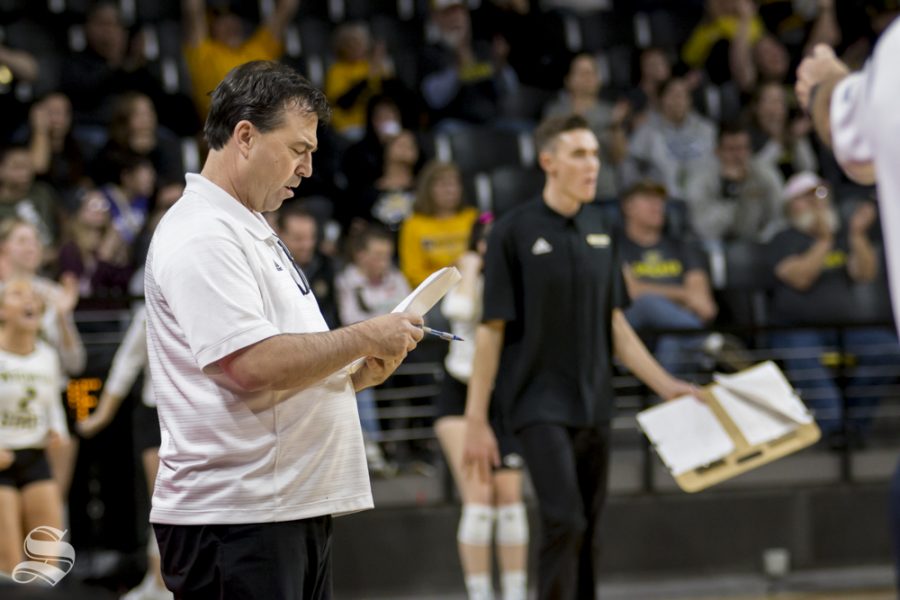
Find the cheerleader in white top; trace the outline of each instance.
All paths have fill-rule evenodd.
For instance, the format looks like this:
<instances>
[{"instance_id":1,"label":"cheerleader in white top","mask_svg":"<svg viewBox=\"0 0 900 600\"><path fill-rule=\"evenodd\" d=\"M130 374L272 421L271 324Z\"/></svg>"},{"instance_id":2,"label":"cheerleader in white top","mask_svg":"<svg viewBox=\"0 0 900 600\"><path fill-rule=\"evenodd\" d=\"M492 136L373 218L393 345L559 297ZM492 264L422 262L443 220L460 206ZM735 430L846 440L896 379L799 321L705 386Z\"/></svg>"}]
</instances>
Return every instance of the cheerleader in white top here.
<instances>
[{"instance_id":1,"label":"cheerleader in white top","mask_svg":"<svg viewBox=\"0 0 900 600\"><path fill-rule=\"evenodd\" d=\"M28 279L10 279L0 292L0 572L10 572L23 559L23 541L27 533L39 526L48 526L63 530L63 510L60 492L51 474L46 451L69 440L69 435L60 398L62 373L57 352L38 337L44 308L42 298Z\"/></svg>"}]
</instances>

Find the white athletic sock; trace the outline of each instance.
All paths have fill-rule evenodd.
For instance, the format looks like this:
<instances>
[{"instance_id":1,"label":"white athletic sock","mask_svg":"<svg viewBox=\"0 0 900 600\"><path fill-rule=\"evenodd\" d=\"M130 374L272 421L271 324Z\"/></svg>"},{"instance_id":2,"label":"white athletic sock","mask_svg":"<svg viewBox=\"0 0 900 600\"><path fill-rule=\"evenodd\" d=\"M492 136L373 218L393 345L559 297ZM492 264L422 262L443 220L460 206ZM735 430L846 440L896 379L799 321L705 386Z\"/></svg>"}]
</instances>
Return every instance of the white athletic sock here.
<instances>
[{"instance_id":1,"label":"white athletic sock","mask_svg":"<svg viewBox=\"0 0 900 600\"><path fill-rule=\"evenodd\" d=\"M490 574L486 573L466 576L465 581L469 600L493 600L493 589Z\"/></svg>"},{"instance_id":2,"label":"white athletic sock","mask_svg":"<svg viewBox=\"0 0 900 600\"><path fill-rule=\"evenodd\" d=\"M526 600L527 596L527 577L525 571L512 571L503 573L501 578L502 592L502 600Z\"/></svg>"}]
</instances>

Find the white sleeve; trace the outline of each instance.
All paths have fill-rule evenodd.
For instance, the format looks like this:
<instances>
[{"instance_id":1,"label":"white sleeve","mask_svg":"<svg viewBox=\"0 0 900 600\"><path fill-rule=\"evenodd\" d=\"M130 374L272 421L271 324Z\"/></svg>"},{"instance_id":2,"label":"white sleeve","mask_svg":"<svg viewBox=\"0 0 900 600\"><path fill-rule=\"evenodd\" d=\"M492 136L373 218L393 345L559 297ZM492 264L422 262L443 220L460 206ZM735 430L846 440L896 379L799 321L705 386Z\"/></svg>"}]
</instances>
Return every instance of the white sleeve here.
<instances>
[{"instance_id":1,"label":"white sleeve","mask_svg":"<svg viewBox=\"0 0 900 600\"><path fill-rule=\"evenodd\" d=\"M146 363L147 359L146 308L142 306L134 315L131 323L113 359L111 367L104 386L105 391L117 397L122 397L126 396Z\"/></svg>"},{"instance_id":2,"label":"white sleeve","mask_svg":"<svg viewBox=\"0 0 900 600\"><path fill-rule=\"evenodd\" d=\"M177 240L175 234L155 240L156 244L170 245L162 259L160 254L154 258L153 271L156 282L175 318L199 367L204 370L230 354L281 333L277 326L266 317L259 285L239 240L239 234L221 220L211 220L203 230Z\"/></svg>"},{"instance_id":3,"label":"white sleeve","mask_svg":"<svg viewBox=\"0 0 900 600\"><path fill-rule=\"evenodd\" d=\"M830 118L833 152L840 166L845 169L854 164L871 162L874 157L872 145L867 129L868 106L867 97L868 81L871 65L867 65L866 70L847 77L836 86L832 94L830 108Z\"/></svg>"}]
</instances>

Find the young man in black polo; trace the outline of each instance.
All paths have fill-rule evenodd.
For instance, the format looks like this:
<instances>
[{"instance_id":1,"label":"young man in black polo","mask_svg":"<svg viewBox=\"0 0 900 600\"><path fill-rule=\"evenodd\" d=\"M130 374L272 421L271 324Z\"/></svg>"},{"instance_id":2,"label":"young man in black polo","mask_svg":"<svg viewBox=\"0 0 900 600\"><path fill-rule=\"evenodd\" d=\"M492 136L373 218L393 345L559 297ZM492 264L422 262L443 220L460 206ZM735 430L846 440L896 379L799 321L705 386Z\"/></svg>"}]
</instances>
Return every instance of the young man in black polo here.
<instances>
[{"instance_id":1,"label":"young man in black polo","mask_svg":"<svg viewBox=\"0 0 900 600\"><path fill-rule=\"evenodd\" d=\"M574 115L545 119L534 135L546 181L542 199L520 206L499 220L491 234L485 261L484 315L476 334L476 357L467 400L466 464L486 477L491 468L500 466L496 440L488 421L489 401L499 402L506 421L521 442L539 504L541 520L538 585L540 599L593 598L595 593L594 562L595 529L606 495L610 420L613 402L611 379L613 355L664 399L691 393L692 386L671 376L658 365L625 319L621 309L628 301L614 243L598 207L591 205L600 166L597 139L583 119Z\"/></svg>"}]
</instances>

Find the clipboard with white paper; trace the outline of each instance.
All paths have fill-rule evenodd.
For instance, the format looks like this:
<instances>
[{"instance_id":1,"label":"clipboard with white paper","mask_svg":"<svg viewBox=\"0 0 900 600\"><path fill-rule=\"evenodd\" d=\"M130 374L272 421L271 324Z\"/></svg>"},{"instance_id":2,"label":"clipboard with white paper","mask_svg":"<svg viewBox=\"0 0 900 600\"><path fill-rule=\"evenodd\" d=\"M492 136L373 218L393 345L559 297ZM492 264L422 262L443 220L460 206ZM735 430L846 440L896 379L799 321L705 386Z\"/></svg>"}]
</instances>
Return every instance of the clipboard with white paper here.
<instances>
[{"instance_id":1,"label":"clipboard with white paper","mask_svg":"<svg viewBox=\"0 0 900 600\"><path fill-rule=\"evenodd\" d=\"M423 317L461 280L461 275L456 267L452 266L440 269L434 272L420 284L393 309L390 313L407 312ZM365 360L364 356L347 365L352 374L358 370Z\"/></svg>"}]
</instances>

